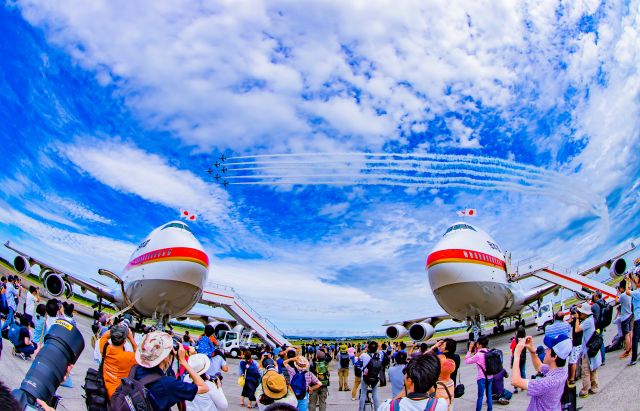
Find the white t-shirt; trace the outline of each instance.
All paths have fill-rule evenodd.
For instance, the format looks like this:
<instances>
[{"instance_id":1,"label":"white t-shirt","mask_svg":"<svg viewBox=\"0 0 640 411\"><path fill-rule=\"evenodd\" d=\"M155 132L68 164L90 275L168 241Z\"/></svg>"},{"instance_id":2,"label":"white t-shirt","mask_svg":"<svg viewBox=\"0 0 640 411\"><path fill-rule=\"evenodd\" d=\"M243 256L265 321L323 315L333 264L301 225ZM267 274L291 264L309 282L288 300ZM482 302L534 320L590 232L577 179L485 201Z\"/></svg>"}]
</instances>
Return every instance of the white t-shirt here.
<instances>
[{"instance_id":1,"label":"white t-shirt","mask_svg":"<svg viewBox=\"0 0 640 411\"><path fill-rule=\"evenodd\" d=\"M424 411L427 404L428 399L419 400L415 401L408 398L402 398L399 404L402 411ZM448 405L447 401L441 398L438 398L436 408L435 406L435 411L448 411ZM377 411L390 411L391 400L387 400L379 406Z\"/></svg>"},{"instance_id":2,"label":"white t-shirt","mask_svg":"<svg viewBox=\"0 0 640 411\"><path fill-rule=\"evenodd\" d=\"M188 411L211 411L226 410L228 407L228 402L221 387L219 388L211 381L205 381L205 383L209 389L208 393L204 394L198 394L192 402L186 401L186 407ZM187 374L184 379L185 382L192 383L191 377Z\"/></svg>"},{"instance_id":3,"label":"white t-shirt","mask_svg":"<svg viewBox=\"0 0 640 411\"><path fill-rule=\"evenodd\" d=\"M29 293L27 293L26 297L26 301L25 314L31 315L33 317L35 316L36 302L36 298L33 294Z\"/></svg>"}]
</instances>

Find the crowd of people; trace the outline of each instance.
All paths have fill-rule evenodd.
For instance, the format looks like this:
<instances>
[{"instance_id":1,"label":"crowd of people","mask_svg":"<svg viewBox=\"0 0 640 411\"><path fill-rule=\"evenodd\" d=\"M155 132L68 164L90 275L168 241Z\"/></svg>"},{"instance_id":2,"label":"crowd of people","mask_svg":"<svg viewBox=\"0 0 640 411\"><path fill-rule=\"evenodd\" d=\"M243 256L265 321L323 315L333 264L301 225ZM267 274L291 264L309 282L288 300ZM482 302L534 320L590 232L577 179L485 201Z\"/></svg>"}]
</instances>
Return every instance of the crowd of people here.
<instances>
[{"instance_id":1,"label":"crowd of people","mask_svg":"<svg viewBox=\"0 0 640 411\"><path fill-rule=\"evenodd\" d=\"M244 350L237 371L237 383L243 387L238 403L245 408L326 411L330 384L337 382L338 390L348 392L359 410L450 410L466 390L458 376L462 362L476 367L477 409L492 410L494 401L505 406L520 391L530 396L528 410L558 410L575 408L576 396L585 397L599 393L598 371L605 363L607 351L602 337L616 305L619 312L616 321L620 334L615 338L623 348L620 358L629 358L629 365L636 365L640 335L640 277L628 274L618 285L617 301L606 302L597 292L592 300L555 313L554 322L546 327L544 337L536 344L523 327L517 327L510 346L510 367L504 368L504 353L490 347L489 339L484 335L469 343L463 359L456 353L458 343L449 337L430 345L426 343L408 345L403 341L306 343L296 347L264 347L259 356ZM223 388L223 381L230 370L223 352L218 345L213 327L208 324L196 338L187 331L181 336L147 326L135 333L128 315L113 318L101 313L95 313L91 341L93 357L103 379L105 402L115 409L135 397L136 381L145 388L144 398L153 410L168 410L175 406L182 410L225 410L229 403ZM49 328L59 317L74 324L74 305L52 299L41 304L38 289L32 286L24 288L16 275L0 279L0 302L3 336L13 343L13 355L25 360L37 356ZM378 388L390 385L391 399L380 401ZM526 373L526 363L532 365L536 373L528 379ZM337 370L337 381L330 381L331 369ZM63 384L73 385L68 375ZM575 388L579 378L581 382L580 392Z\"/></svg>"}]
</instances>

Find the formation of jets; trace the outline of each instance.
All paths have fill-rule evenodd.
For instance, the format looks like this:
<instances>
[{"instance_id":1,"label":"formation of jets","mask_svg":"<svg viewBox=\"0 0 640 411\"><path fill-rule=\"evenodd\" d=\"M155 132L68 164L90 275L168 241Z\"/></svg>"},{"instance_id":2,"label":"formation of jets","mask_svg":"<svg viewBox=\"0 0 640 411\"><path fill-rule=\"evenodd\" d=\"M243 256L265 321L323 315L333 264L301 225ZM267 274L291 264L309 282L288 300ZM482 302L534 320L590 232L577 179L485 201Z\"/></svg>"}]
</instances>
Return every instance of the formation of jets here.
<instances>
[{"instance_id":1,"label":"formation of jets","mask_svg":"<svg viewBox=\"0 0 640 411\"><path fill-rule=\"evenodd\" d=\"M217 169L221 169L220 170L223 174L227 172L228 168L224 166L223 162L225 162L227 158L223 153L219 159L220 161L221 162L217 161L212 165ZM217 172L214 177L213 175L214 169L210 167L205 171L218 182L220 182L221 176ZM227 180L223 178L222 184L225 188L230 184Z\"/></svg>"}]
</instances>

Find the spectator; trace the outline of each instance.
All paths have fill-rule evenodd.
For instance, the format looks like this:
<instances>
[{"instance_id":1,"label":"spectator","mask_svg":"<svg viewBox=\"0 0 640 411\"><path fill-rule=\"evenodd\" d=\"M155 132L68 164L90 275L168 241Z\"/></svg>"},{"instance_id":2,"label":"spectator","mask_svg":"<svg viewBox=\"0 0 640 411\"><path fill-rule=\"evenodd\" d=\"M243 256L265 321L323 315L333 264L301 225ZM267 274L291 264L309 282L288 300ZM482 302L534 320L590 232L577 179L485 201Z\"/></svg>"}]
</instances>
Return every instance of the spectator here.
<instances>
[{"instance_id":1,"label":"spectator","mask_svg":"<svg viewBox=\"0 0 640 411\"><path fill-rule=\"evenodd\" d=\"M23 359L29 359L36 349L37 345L31 339L31 335L29 329L29 322L27 316L20 316L20 327L18 337L18 344L14 348L14 355L18 356Z\"/></svg>"},{"instance_id":2,"label":"spectator","mask_svg":"<svg viewBox=\"0 0 640 411\"><path fill-rule=\"evenodd\" d=\"M196 374L200 375L210 391L206 393L196 395L193 401L186 402L186 411L211 411L226 410L229 406L221 385L220 375L209 376L207 371L210 367L210 359L204 354L194 354L189 357L187 361ZM187 383L191 383L193 379L187 374L183 380Z\"/></svg>"},{"instance_id":3,"label":"spectator","mask_svg":"<svg viewBox=\"0 0 640 411\"><path fill-rule=\"evenodd\" d=\"M339 387L338 391L351 391L351 387L348 387L348 382L349 368L351 361L349 355L347 351L347 347L344 343L340 348L340 351L338 355L339 369L338 367Z\"/></svg>"},{"instance_id":4,"label":"spectator","mask_svg":"<svg viewBox=\"0 0 640 411\"><path fill-rule=\"evenodd\" d=\"M451 338L444 338L444 346L440 348L443 355L447 358L453 360L455 365L455 371L450 375L455 384L457 377L458 371L460 366L461 360L460 355L456 354L457 346L457 342Z\"/></svg>"},{"instance_id":5,"label":"spectator","mask_svg":"<svg viewBox=\"0 0 640 411\"><path fill-rule=\"evenodd\" d=\"M122 325L115 325L99 338L99 347L100 356L106 350L103 365L103 377L108 398L110 398L120 384L121 379L128 377L132 368L136 363L135 352L128 352L124 350L124 344L127 339L130 341L134 349L137 349L137 345L134 341L132 331Z\"/></svg>"},{"instance_id":6,"label":"spectator","mask_svg":"<svg viewBox=\"0 0 640 411\"><path fill-rule=\"evenodd\" d=\"M635 365L637 361L638 351L638 343L640 340L640 274L637 273L627 276L627 280L634 281L636 288L633 292L628 287L625 293L631 297L634 320L633 326L632 345L632 353L629 365Z\"/></svg>"},{"instance_id":7,"label":"spectator","mask_svg":"<svg viewBox=\"0 0 640 411\"><path fill-rule=\"evenodd\" d=\"M361 386L360 392L359 411L363 411L367 395L367 390L369 387L372 391L372 397L375 411L379 408L378 393L378 388L379 374L383 372L382 364L384 356L383 352L378 352L378 343L375 341L369 341L367 348L367 352L361 354L360 359L362 360L363 374L362 378L364 383Z\"/></svg>"},{"instance_id":8,"label":"spectator","mask_svg":"<svg viewBox=\"0 0 640 411\"><path fill-rule=\"evenodd\" d=\"M620 313L619 317L620 321L620 326L623 338L623 353L618 357L621 359L628 357L631 353L631 325L633 320L632 303L630 294L626 294L629 287L629 281L625 278L617 285L618 294L618 298Z\"/></svg>"},{"instance_id":9,"label":"spectator","mask_svg":"<svg viewBox=\"0 0 640 411\"><path fill-rule=\"evenodd\" d=\"M528 337L519 341L515 351L514 362L512 369L512 385L528 391L531 398L527 411L542 410L561 410L561 399L564 391L567 378L566 360L570 355L572 348L571 340L564 334L560 334L553 337L545 337L543 342L546 347L544 361L540 362L533 345L533 337ZM542 378L531 380L523 379L519 373L520 354L526 349L530 352L531 360L535 369L542 374Z\"/></svg>"},{"instance_id":10,"label":"spectator","mask_svg":"<svg viewBox=\"0 0 640 411\"><path fill-rule=\"evenodd\" d=\"M256 401L255 393L261 377L257 364L253 361L251 353L249 350L245 350L243 354L244 358L239 365L239 373L245 377L245 381L241 395L241 406L245 406L245 397L248 401L247 408L253 408L252 403Z\"/></svg>"},{"instance_id":11,"label":"spectator","mask_svg":"<svg viewBox=\"0 0 640 411\"><path fill-rule=\"evenodd\" d=\"M593 334L597 332L590 304L586 302L578 307L578 311L575 315L580 322L576 325L576 331L583 331L582 346L581 345L582 354L580 362L582 373L582 387L579 395L584 398L590 394L594 394L598 392L598 386L597 371L602 363L602 357L598 354L593 357L589 358L587 352L586 346Z\"/></svg>"},{"instance_id":12,"label":"spectator","mask_svg":"<svg viewBox=\"0 0 640 411\"><path fill-rule=\"evenodd\" d=\"M591 306L594 322L596 327L596 331L602 336L604 336L604 330L605 328L603 323L604 319L604 312L607 305L600 291L596 291L592 296L592 300L593 304ZM601 355L601 362L603 366L605 363L605 358L606 350L605 352L604 338L600 349Z\"/></svg>"},{"instance_id":13,"label":"spectator","mask_svg":"<svg viewBox=\"0 0 640 411\"><path fill-rule=\"evenodd\" d=\"M571 338L572 329L568 322L565 322L564 319L566 313L562 311L557 311L554 316L554 322L546 327L544 331L545 337L554 337L557 335L563 334L570 338Z\"/></svg>"},{"instance_id":14,"label":"spectator","mask_svg":"<svg viewBox=\"0 0 640 411\"><path fill-rule=\"evenodd\" d=\"M435 352L435 353L440 361L440 374L437 383L435 397L445 399L448 404L452 404L455 386L455 382L451 379L451 375L455 370L456 368L454 360L445 357L442 351L445 346L445 341L440 340L432 346L429 352Z\"/></svg>"},{"instance_id":15,"label":"spectator","mask_svg":"<svg viewBox=\"0 0 640 411\"><path fill-rule=\"evenodd\" d=\"M515 338L511 342L510 347L512 355L511 358L511 366L513 366L515 352L515 348L520 340L526 339L526 329L522 326L517 327ZM522 352L520 359L520 373L522 379L526 378L526 352ZM518 392L517 386L514 390L514 394Z\"/></svg>"},{"instance_id":16,"label":"spectator","mask_svg":"<svg viewBox=\"0 0 640 411\"><path fill-rule=\"evenodd\" d=\"M446 411L449 406L447 402L440 398L432 398L430 393L434 391L436 384L440 374L440 360L430 352L414 359L406 366L404 382L406 393L401 393L399 398L385 401L377 410L380 411L390 411L393 401L395 410L421 411L423 410Z\"/></svg>"},{"instance_id":17,"label":"spectator","mask_svg":"<svg viewBox=\"0 0 640 411\"><path fill-rule=\"evenodd\" d=\"M326 411L326 403L328 395L328 388L330 383L329 376L330 371L328 363L329 363L326 352L319 348L316 351L316 356L315 360L310 367L310 372L314 374L322 384L321 387L311 392L309 398L309 409L312 411L316 411L316 407L321 411Z\"/></svg>"},{"instance_id":18,"label":"spectator","mask_svg":"<svg viewBox=\"0 0 640 411\"><path fill-rule=\"evenodd\" d=\"M207 374L212 377L223 372L228 373L228 366L226 362L225 358L221 350L215 349L211 358L210 362L210 366L208 370L207 369Z\"/></svg>"},{"instance_id":19,"label":"spectator","mask_svg":"<svg viewBox=\"0 0 640 411\"><path fill-rule=\"evenodd\" d=\"M263 410L268 406L274 403L285 403L294 406L298 405L296 397L290 389L283 375L279 374L272 360L270 358L271 363L261 380L261 383L256 390L257 402L259 410Z\"/></svg>"},{"instance_id":20,"label":"spectator","mask_svg":"<svg viewBox=\"0 0 640 411\"><path fill-rule=\"evenodd\" d=\"M488 350L488 338L485 336L480 336L476 342L470 342L468 351L465 357L465 364L476 364L477 370L477 379L478 393L476 405L476 411L482 410L483 398L486 392L487 402L487 407L488 411L492 411L492 397L490 394L492 391L492 376L485 373L486 368L485 355Z\"/></svg>"},{"instance_id":21,"label":"spectator","mask_svg":"<svg viewBox=\"0 0 640 411\"><path fill-rule=\"evenodd\" d=\"M492 390L492 399L496 402L501 405L508 405L512 396L512 392L504 388L504 378L508 378L509 374L507 372L504 368L498 373L493 375Z\"/></svg>"},{"instance_id":22,"label":"spectator","mask_svg":"<svg viewBox=\"0 0 640 411\"><path fill-rule=\"evenodd\" d=\"M31 327L36 327L33 321L34 315L35 317L36 305L40 302L40 298L37 287L31 286L30 285L28 294L26 296L25 315L27 318Z\"/></svg>"},{"instance_id":23,"label":"spectator","mask_svg":"<svg viewBox=\"0 0 640 411\"><path fill-rule=\"evenodd\" d=\"M289 358L284 362L291 386L297 399L297 409L300 411L307 411L309 402L309 394L321 388L322 384L314 374L309 371L309 362L303 355L295 357Z\"/></svg>"},{"instance_id":24,"label":"spectator","mask_svg":"<svg viewBox=\"0 0 640 411\"><path fill-rule=\"evenodd\" d=\"M6 285L5 298L7 303L8 309L8 313L6 317L5 323L3 324L2 329L8 327L13 321L17 306L18 296L18 291L15 286L15 280L16 276L9 275Z\"/></svg>"},{"instance_id":25,"label":"spectator","mask_svg":"<svg viewBox=\"0 0 640 411\"><path fill-rule=\"evenodd\" d=\"M359 391L360 386L362 377L363 369L360 349L358 349L352 361L354 368L354 386L351 393L352 401L356 401L356 395Z\"/></svg>"},{"instance_id":26,"label":"spectator","mask_svg":"<svg viewBox=\"0 0 640 411\"><path fill-rule=\"evenodd\" d=\"M215 350L215 346L210 337L214 335L214 328L211 324L207 324L204 329L204 333L198 340L196 346L196 352L207 355L211 359Z\"/></svg>"},{"instance_id":27,"label":"spectator","mask_svg":"<svg viewBox=\"0 0 640 411\"><path fill-rule=\"evenodd\" d=\"M62 318L74 325L76 325L76 321L73 314L75 308L74 304L70 303L67 303L66 301L62 303L63 309L63 311Z\"/></svg>"},{"instance_id":28,"label":"spectator","mask_svg":"<svg viewBox=\"0 0 640 411\"><path fill-rule=\"evenodd\" d=\"M154 411L169 411L171 407L183 401L193 401L198 394L206 394L209 388L202 379L187 362L183 346L179 344L177 353L173 348L173 341L170 335L164 332L154 331L145 335L135 353L137 364L132 370L133 377L137 380L152 380L145 385L149 393L149 399ZM167 375L177 354L179 365L184 367L191 379L192 383L181 381L172 376Z\"/></svg>"},{"instance_id":29,"label":"spectator","mask_svg":"<svg viewBox=\"0 0 640 411\"><path fill-rule=\"evenodd\" d=\"M36 344L42 345L43 341L45 323L46 309L44 304L38 304L35 311L35 317L33 321L34 325L34 332L33 339Z\"/></svg>"},{"instance_id":30,"label":"spectator","mask_svg":"<svg viewBox=\"0 0 640 411\"><path fill-rule=\"evenodd\" d=\"M569 384L572 385L575 383L576 374L578 365L580 361L582 354L582 347L583 333L582 329L578 330L580 323L580 319L574 314L578 311L574 308L572 308L572 324L571 322L572 333L571 337L572 341L572 350L569 359Z\"/></svg>"},{"instance_id":31,"label":"spectator","mask_svg":"<svg viewBox=\"0 0 640 411\"><path fill-rule=\"evenodd\" d=\"M389 373L389 378L391 386L391 397L394 398L403 390L404 386L404 370L406 366L407 362L407 353L404 351L398 351L395 356L395 365L390 368Z\"/></svg>"}]
</instances>

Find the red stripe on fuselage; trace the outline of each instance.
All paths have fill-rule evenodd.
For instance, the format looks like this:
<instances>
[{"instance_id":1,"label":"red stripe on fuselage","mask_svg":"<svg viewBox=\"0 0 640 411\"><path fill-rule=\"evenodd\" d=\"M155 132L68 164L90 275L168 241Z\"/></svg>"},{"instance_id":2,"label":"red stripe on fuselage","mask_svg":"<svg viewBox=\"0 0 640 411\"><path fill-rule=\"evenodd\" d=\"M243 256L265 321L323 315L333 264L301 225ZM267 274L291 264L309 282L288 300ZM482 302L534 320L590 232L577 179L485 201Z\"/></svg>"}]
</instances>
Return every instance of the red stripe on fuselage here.
<instances>
[{"instance_id":1,"label":"red stripe on fuselage","mask_svg":"<svg viewBox=\"0 0 640 411\"><path fill-rule=\"evenodd\" d=\"M200 250L187 247L170 247L152 251L141 255L131 260L125 268L127 270L139 266L151 263L163 261L191 261L207 267L209 263L207 254Z\"/></svg>"},{"instance_id":2,"label":"red stripe on fuselage","mask_svg":"<svg viewBox=\"0 0 640 411\"><path fill-rule=\"evenodd\" d=\"M496 267L505 271L506 267L504 260L498 258L488 254L476 251L460 249L446 249L433 252L428 257L426 265L427 269L432 266L443 263L449 262L453 262L476 263Z\"/></svg>"}]
</instances>

